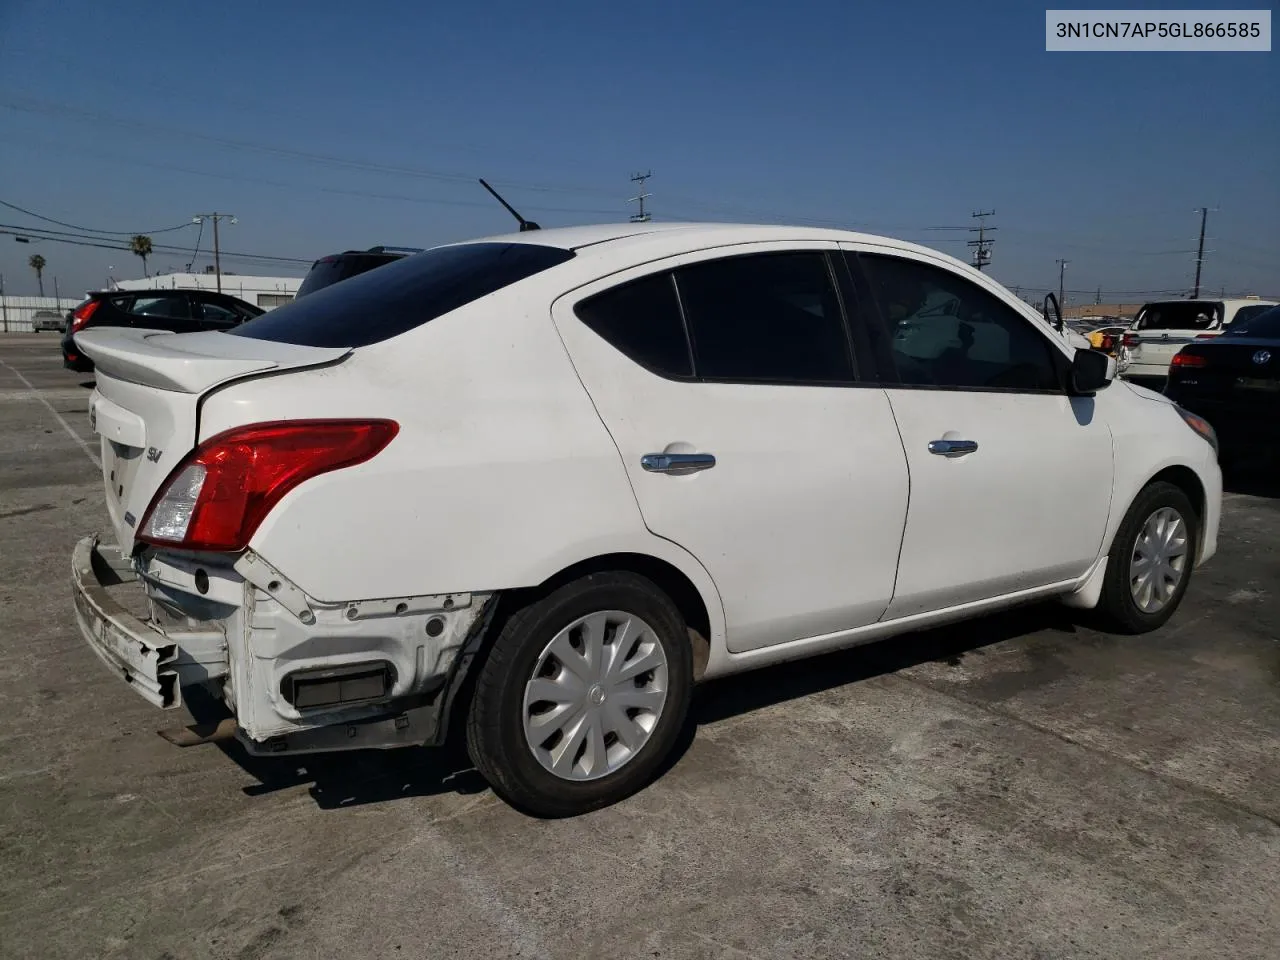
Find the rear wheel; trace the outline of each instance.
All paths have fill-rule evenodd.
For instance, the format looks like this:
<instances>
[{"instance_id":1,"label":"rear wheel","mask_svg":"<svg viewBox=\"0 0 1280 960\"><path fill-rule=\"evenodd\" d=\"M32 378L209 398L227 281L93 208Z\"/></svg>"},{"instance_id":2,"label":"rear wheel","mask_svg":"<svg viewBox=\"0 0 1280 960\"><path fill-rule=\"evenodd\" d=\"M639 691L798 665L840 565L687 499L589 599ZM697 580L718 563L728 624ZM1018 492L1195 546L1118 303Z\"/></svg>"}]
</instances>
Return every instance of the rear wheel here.
<instances>
[{"instance_id":1,"label":"rear wheel","mask_svg":"<svg viewBox=\"0 0 1280 960\"><path fill-rule=\"evenodd\" d=\"M1149 485L1139 493L1121 524L1109 555L1103 590L1098 609L1107 626L1122 632L1137 634L1152 631L1163 625L1175 612L1186 592L1194 566L1199 534L1199 518L1183 489L1166 482L1157 482Z\"/></svg>"},{"instance_id":2,"label":"rear wheel","mask_svg":"<svg viewBox=\"0 0 1280 960\"><path fill-rule=\"evenodd\" d=\"M472 760L499 796L515 807L540 817L572 816L615 803L644 786L672 751L686 718L692 687L692 657L684 622L671 600L648 579L624 571L587 575L517 610L506 620L478 674L467 720L467 743Z\"/></svg>"}]
</instances>

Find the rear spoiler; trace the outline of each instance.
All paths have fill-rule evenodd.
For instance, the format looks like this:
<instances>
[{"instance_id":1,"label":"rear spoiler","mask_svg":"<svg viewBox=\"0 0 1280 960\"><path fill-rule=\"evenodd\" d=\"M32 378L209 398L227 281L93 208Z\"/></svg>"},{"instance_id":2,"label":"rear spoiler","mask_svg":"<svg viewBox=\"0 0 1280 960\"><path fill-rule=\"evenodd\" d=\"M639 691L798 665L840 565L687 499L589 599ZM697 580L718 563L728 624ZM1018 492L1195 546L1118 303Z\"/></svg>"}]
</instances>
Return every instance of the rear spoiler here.
<instances>
[{"instance_id":1,"label":"rear spoiler","mask_svg":"<svg viewBox=\"0 0 1280 960\"><path fill-rule=\"evenodd\" d=\"M348 347L312 347L232 336L219 332L177 333L123 328L101 327L87 329L74 335L74 342L94 363L96 369L107 376L160 389L190 394L200 394L221 383L251 374L329 364L341 360L352 352Z\"/></svg>"}]
</instances>

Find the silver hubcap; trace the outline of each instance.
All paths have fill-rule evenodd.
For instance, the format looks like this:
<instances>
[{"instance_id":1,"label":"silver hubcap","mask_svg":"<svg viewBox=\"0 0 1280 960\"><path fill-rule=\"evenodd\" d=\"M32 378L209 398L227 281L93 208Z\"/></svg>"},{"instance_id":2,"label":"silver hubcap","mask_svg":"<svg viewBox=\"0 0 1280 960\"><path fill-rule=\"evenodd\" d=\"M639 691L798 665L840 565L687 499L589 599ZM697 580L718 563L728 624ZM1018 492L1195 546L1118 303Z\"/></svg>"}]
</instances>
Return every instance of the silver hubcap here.
<instances>
[{"instance_id":1,"label":"silver hubcap","mask_svg":"<svg viewBox=\"0 0 1280 960\"><path fill-rule=\"evenodd\" d=\"M602 611L579 618L559 632L544 648L525 690L523 712L527 745L543 767L562 779L577 781L592 780L614 772L634 758L649 739L663 712L668 688L668 667L665 653L652 628L637 616L619 611Z\"/></svg>"},{"instance_id":2,"label":"silver hubcap","mask_svg":"<svg viewBox=\"0 0 1280 960\"><path fill-rule=\"evenodd\" d=\"M1173 597L1184 575L1188 553L1187 526L1181 515L1174 509L1166 507L1153 512L1147 519L1135 543L1130 568L1130 586L1133 599L1143 613L1155 613L1163 609Z\"/></svg>"}]
</instances>

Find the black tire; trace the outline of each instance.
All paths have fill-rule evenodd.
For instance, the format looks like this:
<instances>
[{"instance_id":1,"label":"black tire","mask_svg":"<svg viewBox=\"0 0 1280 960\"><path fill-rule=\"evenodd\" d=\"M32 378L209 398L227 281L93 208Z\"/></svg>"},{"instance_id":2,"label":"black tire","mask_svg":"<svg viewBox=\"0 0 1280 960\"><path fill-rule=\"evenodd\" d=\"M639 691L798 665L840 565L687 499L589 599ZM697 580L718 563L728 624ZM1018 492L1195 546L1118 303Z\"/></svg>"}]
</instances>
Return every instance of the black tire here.
<instances>
[{"instance_id":1,"label":"black tire","mask_svg":"<svg viewBox=\"0 0 1280 960\"><path fill-rule=\"evenodd\" d=\"M1131 505L1118 530L1109 554L1102 593L1097 610L1101 626L1114 632L1140 634L1158 629L1176 612L1192 578L1199 541L1200 519L1198 512L1182 489L1168 482L1159 481L1150 484L1141 490ZM1130 587L1130 565L1138 538L1148 518L1156 511L1166 506L1178 511L1186 525L1189 550L1184 571L1172 597L1163 608L1153 613L1147 613L1140 609L1134 599Z\"/></svg>"},{"instance_id":2,"label":"black tire","mask_svg":"<svg viewBox=\"0 0 1280 960\"><path fill-rule=\"evenodd\" d=\"M616 803L647 785L676 745L687 716L692 690L692 655L686 624L670 598L647 578L628 572L593 573L563 586L511 613L503 622L484 662L480 665L467 715L466 736L469 757L499 797L518 810L535 816L551 818L575 816ZM593 780L575 781L563 779L544 768L530 750L524 732L524 690L546 645L563 629L581 616L604 610L619 610L634 614L651 626L667 660L667 699L648 740L630 761L615 772Z\"/></svg>"}]
</instances>

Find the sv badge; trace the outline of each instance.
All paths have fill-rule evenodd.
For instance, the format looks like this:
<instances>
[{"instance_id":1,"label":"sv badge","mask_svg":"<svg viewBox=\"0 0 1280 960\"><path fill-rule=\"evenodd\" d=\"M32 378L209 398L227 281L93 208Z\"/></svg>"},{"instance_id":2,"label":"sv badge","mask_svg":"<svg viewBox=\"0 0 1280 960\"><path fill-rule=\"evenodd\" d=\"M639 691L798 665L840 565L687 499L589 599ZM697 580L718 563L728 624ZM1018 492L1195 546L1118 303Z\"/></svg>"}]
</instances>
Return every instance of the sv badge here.
<instances>
[{"instance_id":1,"label":"sv badge","mask_svg":"<svg viewBox=\"0 0 1280 960\"><path fill-rule=\"evenodd\" d=\"M161 458L163 451L160 450L154 447L149 447L146 453L147 460L150 462L156 462Z\"/></svg>"}]
</instances>

